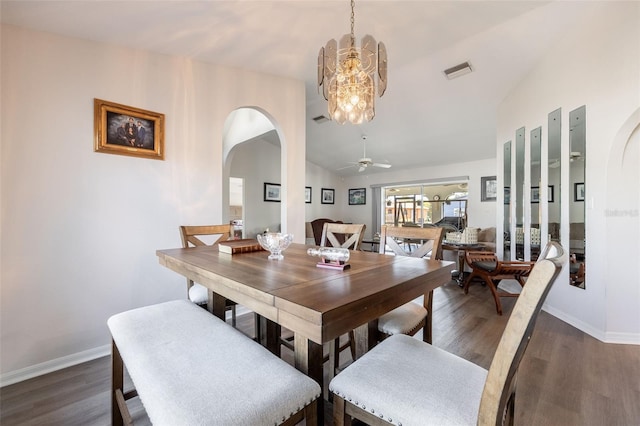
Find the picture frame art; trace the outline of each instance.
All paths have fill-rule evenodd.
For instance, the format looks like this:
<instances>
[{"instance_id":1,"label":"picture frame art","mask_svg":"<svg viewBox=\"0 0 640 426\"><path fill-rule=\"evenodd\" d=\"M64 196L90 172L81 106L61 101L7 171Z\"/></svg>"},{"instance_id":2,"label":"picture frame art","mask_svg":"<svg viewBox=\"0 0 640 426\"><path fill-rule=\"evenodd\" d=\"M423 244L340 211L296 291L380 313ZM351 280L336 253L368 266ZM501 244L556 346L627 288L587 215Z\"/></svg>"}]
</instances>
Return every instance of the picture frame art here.
<instances>
[{"instance_id":1,"label":"picture frame art","mask_svg":"<svg viewBox=\"0 0 640 426\"><path fill-rule=\"evenodd\" d=\"M312 187L305 187L305 203L311 203L312 197Z\"/></svg>"},{"instance_id":2,"label":"picture frame art","mask_svg":"<svg viewBox=\"0 0 640 426\"><path fill-rule=\"evenodd\" d=\"M539 203L540 201L539 187L531 187L531 203ZM548 189L548 202L550 203L554 202L554 186L549 184Z\"/></svg>"},{"instance_id":3,"label":"picture frame art","mask_svg":"<svg viewBox=\"0 0 640 426\"><path fill-rule=\"evenodd\" d=\"M585 183L575 183L574 186L574 201L585 201Z\"/></svg>"},{"instance_id":4,"label":"picture frame art","mask_svg":"<svg viewBox=\"0 0 640 426\"><path fill-rule=\"evenodd\" d=\"M334 204L335 195L335 191L334 189L322 188L321 191L321 203L324 204Z\"/></svg>"},{"instance_id":5,"label":"picture frame art","mask_svg":"<svg viewBox=\"0 0 640 426\"><path fill-rule=\"evenodd\" d=\"M264 182L264 202L281 202L281 184L270 183Z\"/></svg>"},{"instance_id":6,"label":"picture frame art","mask_svg":"<svg viewBox=\"0 0 640 426\"><path fill-rule=\"evenodd\" d=\"M97 152L146 158L151 159L164 160L164 132L165 118L164 114L94 98L94 151Z\"/></svg>"},{"instance_id":7,"label":"picture frame art","mask_svg":"<svg viewBox=\"0 0 640 426\"><path fill-rule=\"evenodd\" d=\"M496 176L487 176L485 177L481 177L481 202L497 201L497 180Z\"/></svg>"},{"instance_id":8,"label":"picture frame art","mask_svg":"<svg viewBox=\"0 0 640 426\"><path fill-rule=\"evenodd\" d=\"M357 188L355 189L348 189L348 195L349 205L366 205L366 188Z\"/></svg>"}]
</instances>

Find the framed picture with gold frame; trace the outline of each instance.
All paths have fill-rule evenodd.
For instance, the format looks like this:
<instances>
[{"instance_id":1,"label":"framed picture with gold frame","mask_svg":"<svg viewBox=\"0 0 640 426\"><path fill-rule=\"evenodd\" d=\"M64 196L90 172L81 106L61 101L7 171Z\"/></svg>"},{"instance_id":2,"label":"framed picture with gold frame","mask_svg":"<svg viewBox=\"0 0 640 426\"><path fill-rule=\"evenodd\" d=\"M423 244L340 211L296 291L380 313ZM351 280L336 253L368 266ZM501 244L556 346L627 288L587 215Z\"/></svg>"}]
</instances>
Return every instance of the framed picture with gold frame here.
<instances>
[{"instance_id":1,"label":"framed picture with gold frame","mask_svg":"<svg viewBox=\"0 0 640 426\"><path fill-rule=\"evenodd\" d=\"M98 99L94 99L94 151L99 152L153 159L164 160L164 114L154 112Z\"/></svg>"}]
</instances>

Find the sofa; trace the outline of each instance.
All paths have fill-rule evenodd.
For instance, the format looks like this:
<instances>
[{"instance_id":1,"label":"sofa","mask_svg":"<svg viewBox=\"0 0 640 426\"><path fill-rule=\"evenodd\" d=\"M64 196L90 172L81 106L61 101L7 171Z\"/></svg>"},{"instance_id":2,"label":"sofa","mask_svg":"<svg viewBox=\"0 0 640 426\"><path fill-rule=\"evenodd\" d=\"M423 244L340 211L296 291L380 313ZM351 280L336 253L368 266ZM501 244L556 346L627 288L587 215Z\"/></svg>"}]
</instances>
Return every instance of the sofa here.
<instances>
[{"instance_id":1,"label":"sofa","mask_svg":"<svg viewBox=\"0 0 640 426\"><path fill-rule=\"evenodd\" d=\"M496 251L496 227L489 227L487 228L481 228L478 233L478 243L483 246L484 250L494 252Z\"/></svg>"}]
</instances>

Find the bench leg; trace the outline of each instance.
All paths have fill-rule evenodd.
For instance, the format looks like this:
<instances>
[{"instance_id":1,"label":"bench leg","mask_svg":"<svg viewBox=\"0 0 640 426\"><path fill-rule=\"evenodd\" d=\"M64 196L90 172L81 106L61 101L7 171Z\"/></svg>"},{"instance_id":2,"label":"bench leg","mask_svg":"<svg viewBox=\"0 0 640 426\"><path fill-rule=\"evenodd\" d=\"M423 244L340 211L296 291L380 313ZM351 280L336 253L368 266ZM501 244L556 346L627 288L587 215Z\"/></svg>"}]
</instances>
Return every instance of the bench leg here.
<instances>
[{"instance_id":1,"label":"bench leg","mask_svg":"<svg viewBox=\"0 0 640 426\"><path fill-rule=\"evenodd\" d=\"M111 424L114 426L123 426L123 419L120 411L116 392L119 391L122 393L124 378L123 362L120 355L117 347L114 341L112 339L112 378L111 401L111 406L112 410L111 417Z\"/></svg>"}]
</instances>

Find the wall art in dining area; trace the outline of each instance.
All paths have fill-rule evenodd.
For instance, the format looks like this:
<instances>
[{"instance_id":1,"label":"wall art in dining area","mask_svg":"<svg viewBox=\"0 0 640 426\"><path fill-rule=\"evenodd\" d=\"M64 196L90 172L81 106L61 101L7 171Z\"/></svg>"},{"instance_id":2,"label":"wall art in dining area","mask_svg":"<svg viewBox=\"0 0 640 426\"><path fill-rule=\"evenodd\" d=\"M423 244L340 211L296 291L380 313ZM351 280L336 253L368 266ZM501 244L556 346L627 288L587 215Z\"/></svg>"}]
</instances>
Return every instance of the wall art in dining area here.
<instances>
[{"instance_id":1,"label":"wall art in dining area","mask_svg":"<svg viewBox=\"0 0 640 426\"><path fill-rule=\"evenodd\" d=\"M349 205L365 205L366 203L366 188L359 188L355 189L349 189L348 197L349 201Z\"/></svg>"},{"instance_id":2,"label":"wall art in dining area","mask_svg":"<svg viewBox=\"0 0 640 426\"><path fill-rule=\"evenodd\" d=\"M268 183L264 182L264 201L275 202L281 202L281 185L273 183Z\"/></svg>"},{"instance_id":3,"label":"wall art in dining area","mask_svg":"<svg viewBox=\"0 0 640 426\"><path fill-rule=\"evenodd\" d=\"M531 203L539 203L540 201L540 194L539 187L531 187ZM548 194L547 198L549 203L555 202L554 201L554 185L549 185L548 188Z\"/></svg>"},{"instance_id":4,"label":"wall art in dining area","mask_svg":"<svg viewBox=\"0 0 640 426\"><path fill-rule=\"evenodd\" d=\"M94 151L98 152L130 156L154 159L164 160L164 114L141 109L94 98Z\"/></svg>"},{"instance_id":5,"label":"wall art in dining area","mask_svg":"<svg viewBox=\"0 0 640 426\"><path fill-rule=\"evenodd\" d=\"M497 197L497 180L496 176L489 176L485 177L481 177L481 202L492 201L496 201Z\"/></svg>"},{"instance_id":6,"label":"wall art in dining area","mask_svg":"<svg viewBox=\"0 0 640 426\"><path fill-rule=\"evenodd\" d=\"M322 188L321 191L321 203L324 204L334 204L334 199L335 191L334 189Z\"/></svg>"},{"instance_id":7,"label":"wall art in dining area","mask_svg":"<svg viewBox=\"0 0 640 426\"><path fill-rule=\"evenodd\" d=\"M575 183L574 186L574 201L585 201L585 183Z\"/></svg>"}]
</instances>

